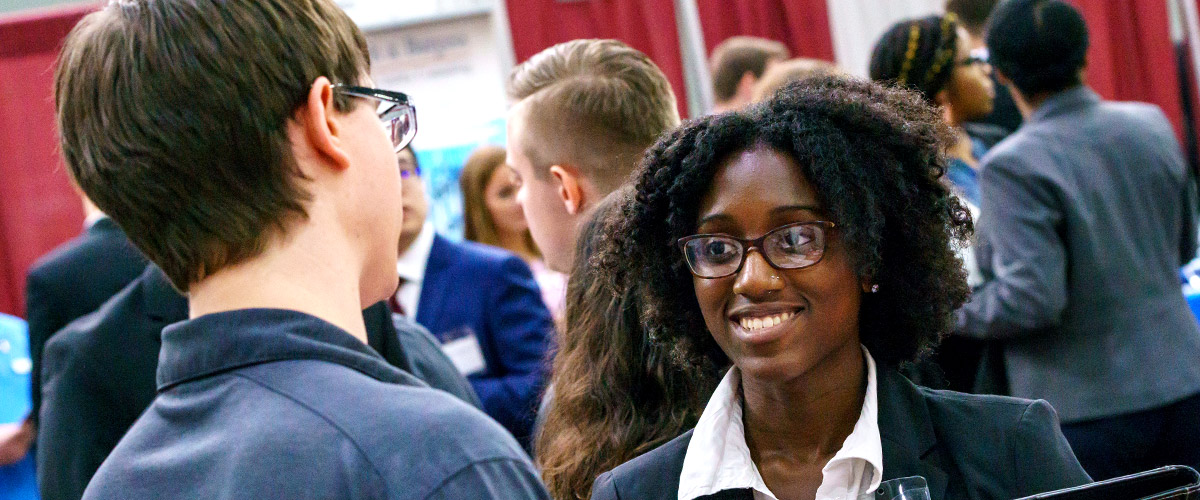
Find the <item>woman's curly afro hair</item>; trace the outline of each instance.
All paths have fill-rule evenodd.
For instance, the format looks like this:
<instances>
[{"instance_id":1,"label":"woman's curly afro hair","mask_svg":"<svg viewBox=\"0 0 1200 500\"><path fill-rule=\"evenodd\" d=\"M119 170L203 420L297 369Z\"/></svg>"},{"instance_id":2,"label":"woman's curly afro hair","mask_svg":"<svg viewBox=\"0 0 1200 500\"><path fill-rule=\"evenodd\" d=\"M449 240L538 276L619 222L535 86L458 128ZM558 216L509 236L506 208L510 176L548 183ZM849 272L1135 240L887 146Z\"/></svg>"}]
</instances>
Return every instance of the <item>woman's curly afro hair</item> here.
<instances>
[{"instance_id":1,"label":"woman's curly afro hair","mask_svg":"<svg viewBox=\"0 0 1200 500\"><path fill-rule=\"evenodd\" d=\"M678 368L713 377L729 362L707 331L693 291L693 278L675 241L695 232L701 198L710 187L718 167L733 154L762 144L793 157L837 226L860 279L879 286L877 293L864 293L859 318L861 340L879 363L894 367L917 358L951 328L953 313L969 296L962 264L953 245L961 245L973 230L969 214L941 182L946 162L943 152L953 133L918 94L861 80L835 76L799 81L784 87L769 100L742 112L710 116L690 122L658 141L645 156L635 176L634 195L621 206L610 233L592 262L609 285L619 290L639 286L645 300L641 318L649 339L667 345Z\"/></svg>"}]
</instances>

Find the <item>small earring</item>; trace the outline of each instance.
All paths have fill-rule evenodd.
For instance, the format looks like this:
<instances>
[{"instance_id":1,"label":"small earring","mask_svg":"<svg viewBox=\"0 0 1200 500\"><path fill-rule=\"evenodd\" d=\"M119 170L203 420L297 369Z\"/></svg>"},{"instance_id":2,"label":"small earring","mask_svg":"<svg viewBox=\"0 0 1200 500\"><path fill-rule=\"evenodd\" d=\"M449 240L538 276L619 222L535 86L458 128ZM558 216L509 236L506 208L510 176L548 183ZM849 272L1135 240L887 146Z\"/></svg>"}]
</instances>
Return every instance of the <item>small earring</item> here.
<instances>
[{"instance_id":1,"label":"small earring","mask_svg":"<svg viewBox=\"0 0 1200 500\"><path fill-rule=\"evenodd\" d=\"M879 289L879 285L877 284L873 284L870 288L870 293L877 293Z\"/></svg>"}]
</instances>

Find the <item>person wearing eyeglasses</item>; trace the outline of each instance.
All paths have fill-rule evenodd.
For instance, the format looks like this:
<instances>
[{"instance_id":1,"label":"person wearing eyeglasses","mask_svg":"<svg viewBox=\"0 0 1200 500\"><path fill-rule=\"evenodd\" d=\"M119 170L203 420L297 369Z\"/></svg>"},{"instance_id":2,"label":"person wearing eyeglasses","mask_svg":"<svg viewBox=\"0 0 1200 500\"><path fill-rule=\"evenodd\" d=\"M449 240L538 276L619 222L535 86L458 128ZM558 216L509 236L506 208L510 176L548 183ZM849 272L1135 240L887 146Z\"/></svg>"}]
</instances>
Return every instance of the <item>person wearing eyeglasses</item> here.
<instances>
[{"instance_id":1,"label":"person wearing eyeglasses","mask_svg":"<svg viewBox=\"0 0 1200 500\"><path fill-rule=\"evenodd\" d=\"M935 111L913 94L859 79L819 77L789 84L774 97L743 112L712 116L691 122L661 139L648 153L620 212L624 216L596 250L603 281L619 291L633 286L641 293L641 325L650 341L670 349L676 368L716 386L693 430L602 475L595 482L592 499L858 499L889 479L921 475L928 482L931 498L943 500L1012 498L1089 482L1060 431L1053 409L1045 402L932 390L914 385L897 368L932 348L953 323L953 311L968 297L968 288L952 246L971 231L970 216L939 179L945 165L939 152L953 136Z\"/></svg>"},{"instance_id":2,"label":"person wearing eyeglasses","mask_svg":"<svg viewBox=\"0 0 1200 500\"><path fill-rule=\"evenodd\" d=\"M980 188L983 201L976 256L985 280L959 312L956 331L995 344L1005 372L994 377L1014 396L1046 399L1061 413L1064 433L1086 470L1097 479L1113 478L1168 465L1200 466L1200 326L1180 291L1180 268L1197 257L1197 180L1180 147L1174 127L1160 108L1144 103L1106 101L1084 82L1089 49L1088 23L1073 3L1060 0L1008 0L995 7L986 31L990 57L1026 120L1020 129L990 152L983 162Z\"/></svg>"},{"instance_id":3,"label":"person wearing eyeglasses","mask_svg":"<svg viewBox=\"0 0 1200 500\"><path fill-rule=\"evenodd\" d=\"M959 25L966 29L969 39L969 49L971 54L986 60L988 56L984 33L988 19L1001 0L945 0L944 6L946 12L956 14ZM1023 119L1014 102L1008 86L999 80L997 75L993 70L991 78L995 92L992 112L985 116L975 119L966 125L969 129L976 125L992 125L1007 133L1017 130L1023 124Z\"/></svg>"},{"instance_id":4,"label":"person wearing eyeglasses","mask_svg":"<svg viewBox=\"0 0 1200 500\"><path fill-rule=\"evenodd\" d=\"M456 242L437 234L432 224L427 223L428 204L418 162L412 148L407 146L396 154L403 190L403 219L399 241L399 256L396 266L401 284L390 301L394 312L428 329L442 344L443 350L463 375L467 377L483 405L484 411L508 430L525 449L529 448L539 398L548 376L546 359L549 340L555 335L553 319L530 268L519 256L506 250L470 241Z\"/></svg>"},{"instance_id":5,"label":"person wearing eyeglasses","mask_svg":"<svg viewBox=\"0 0 1200 500\"><path fill-rule=\"evenodd\" d=\"M945 152L949 158L945 179L966 204L973 217L978 217L980 202L978 182L979 161L991 146L1003 139L1008 132L993 125L970 123L992 112L995 92L988 63L971 54L969 33L953 13L901 21L884 33L876 44L870 62L871 79L918 92L925 101L939 109L944 120L956 133L955 139ZM946 339L931 360L911 367L909 372L923 384L960 391L974 391L985 346L982 341L953 336ZM966 245L959 251L968 272L968 283L973 286L983 280L975 263L973 245Z\"/></svg>"},{"instance_id":6,"label":"person wearing eyeglasses","mask_svg":"<svg viewBox=\"0 0 1200 500\"><path fill-rule=\"evenodd\" d=\"M883 34L874 47L870 63L870 75L873 80L890 83L919 92L926 101L942 110L944 119L956 131L956 139L946 153L953 159L947 172L947 178L976 211L979 204L977 176L978 161L991 145L1003 138L1004 132L993 127L982 134L978 128L966 129L963 124L987 115L992 111L995 92L990 76L992 70L985 60L971 54L969 33L958 22L954 13L898 22Z\"/></svg>"},{"instance_id":7,"label":"person wearing eyeglasses","mask_svg":"<svg viewBox=\"0 0 1200 500\"><path fill-rule=\"evenodd\" d=\"M387 298L397 287L397 242L401 229L402 183L395 156L416 134L416 111L403 93L373 89L364 35L331 0L127 0L113 2L82 19L65 41L56 75L55 91L62 150L73 179L187 298L189 319L162 329L155 397L96 472L83 495L83 499L377 499L548 498L527 456L506 432L482 412L396 368L368 346L363 308Z\"/></svg>"}]
</instances>

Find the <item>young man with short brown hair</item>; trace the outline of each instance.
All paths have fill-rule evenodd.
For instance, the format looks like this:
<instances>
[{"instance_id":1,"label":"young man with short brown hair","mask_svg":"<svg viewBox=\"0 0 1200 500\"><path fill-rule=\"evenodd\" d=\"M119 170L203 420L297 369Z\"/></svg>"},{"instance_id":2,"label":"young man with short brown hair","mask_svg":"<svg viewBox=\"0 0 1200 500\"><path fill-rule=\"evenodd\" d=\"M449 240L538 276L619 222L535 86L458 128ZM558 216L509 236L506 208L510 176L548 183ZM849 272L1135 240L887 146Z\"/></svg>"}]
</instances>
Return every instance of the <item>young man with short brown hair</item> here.
<instances>
[{"instance_id":1,"label":"young man with short brown hair","mask_svg":"<svg viewBox=\"0 0 1200 500\"><path fill-rule=\"evenodd\" d=\"M675 97L664 74L646 55L618 41L589 39L560 43L536 54L513 70L508 83L508 95L514 103L509 113L507 162L523 180L518 197L524 207L532 235L551 269L569 273L579 226L594 205L625 182L647 148L663 133L680 124Z\"/></svg>"},{"instance_id":2,"label":"young man with short brown hair","mask_svg":"<svg viewBox=\"0 0 1200 500\"><path fill-rule=\"evenodd\" d=\"M789 51L783 43L768 39L746 36L736 36L724 40L714 48L709 64L712 77L715 102L713 111L717 113L736 110L749 105L753 99L753 92L755 85L771 65L788 59Z\"/></svg>"},{"instance_id":3,"label":"young man with short brown hair","mask_svg":"<svg viewBox=\"0 0 1200 500\"><path fill-rule=\"evenodd\" d=\"M130 238L188 298L191 319L163 329L158 377L158 395L95 474L83 498L290 498L545 498L545 493L518 445L482 413L394 368L368 347L361 309L387 297L398 286L395 265L401 220L400 176L394 154L415 135L415 112L403 94L369 88L369 61L363 34L331 0L118 0L82 20L67 39L55 80L62 147L70 172L89 197L127 231Z\"/></svg>"}]
</instances>

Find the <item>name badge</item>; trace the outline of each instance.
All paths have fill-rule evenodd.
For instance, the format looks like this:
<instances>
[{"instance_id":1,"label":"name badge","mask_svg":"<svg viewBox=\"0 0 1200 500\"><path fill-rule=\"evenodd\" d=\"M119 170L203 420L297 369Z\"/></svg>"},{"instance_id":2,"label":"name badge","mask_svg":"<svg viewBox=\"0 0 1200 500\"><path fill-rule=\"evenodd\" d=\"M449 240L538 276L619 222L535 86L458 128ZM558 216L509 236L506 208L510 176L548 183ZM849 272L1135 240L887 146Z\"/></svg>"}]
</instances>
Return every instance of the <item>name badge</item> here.
<instances>
[{"instance_id":1,"label":"name badge","mask_svg":"<svg viewBox=\"0 0 1200 500\"><path fill-rule=\"evenodd\" d=\"M486 369L486 363L478 340L472 329L464 328L459 331L450 332L442 345L443 351L462 375L467 376L481 372Z\"/></svg>"}]
</instances>

